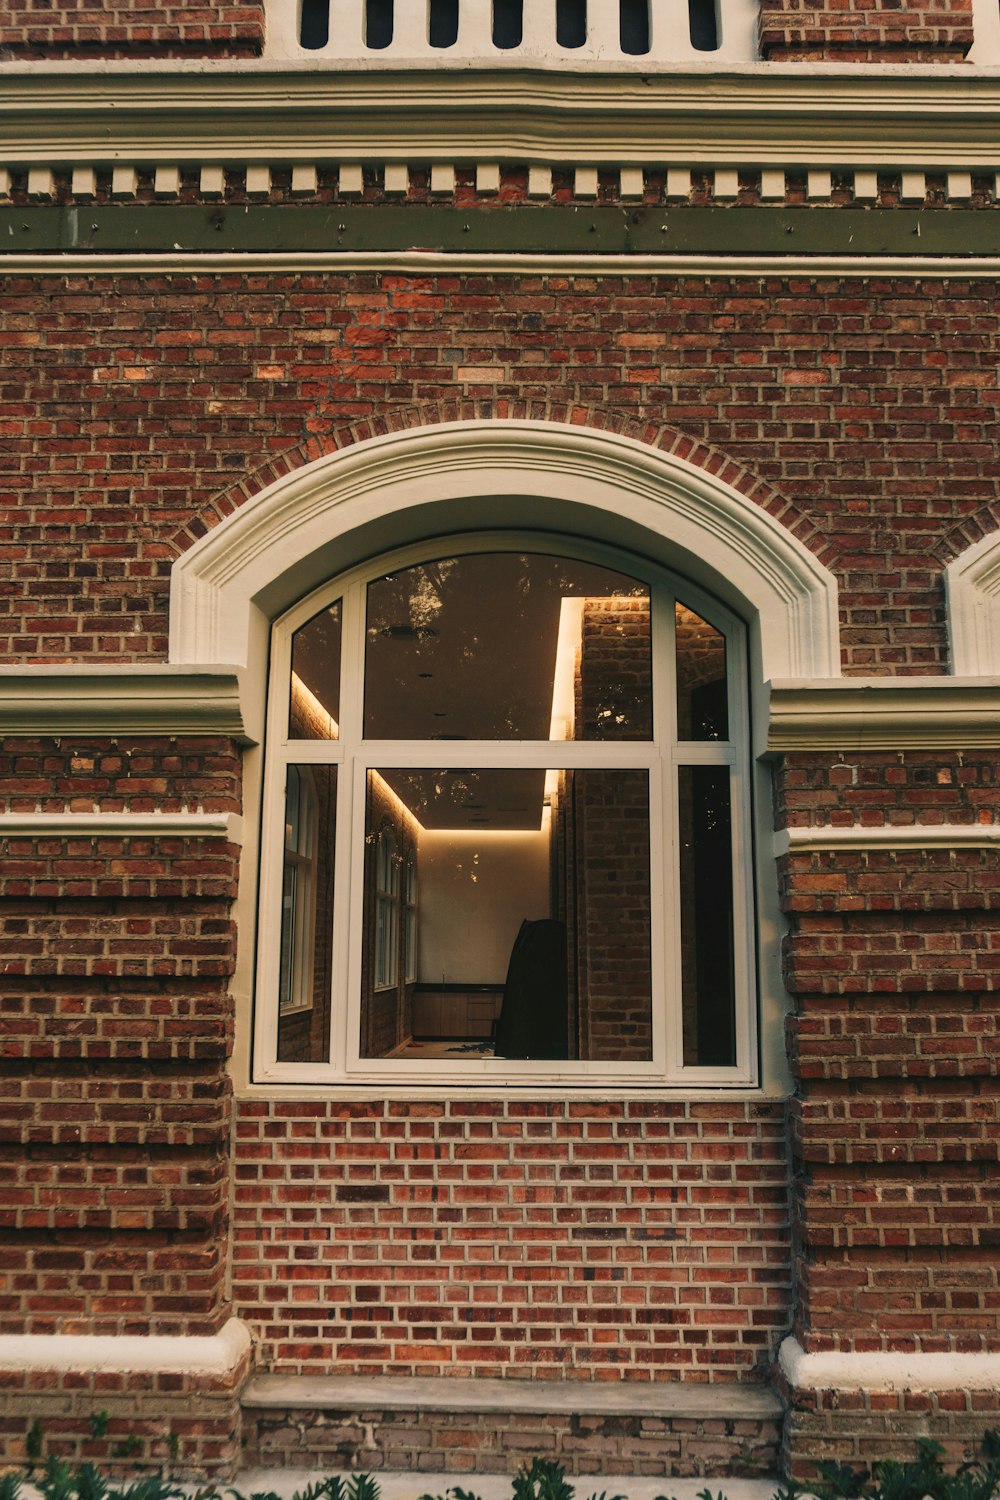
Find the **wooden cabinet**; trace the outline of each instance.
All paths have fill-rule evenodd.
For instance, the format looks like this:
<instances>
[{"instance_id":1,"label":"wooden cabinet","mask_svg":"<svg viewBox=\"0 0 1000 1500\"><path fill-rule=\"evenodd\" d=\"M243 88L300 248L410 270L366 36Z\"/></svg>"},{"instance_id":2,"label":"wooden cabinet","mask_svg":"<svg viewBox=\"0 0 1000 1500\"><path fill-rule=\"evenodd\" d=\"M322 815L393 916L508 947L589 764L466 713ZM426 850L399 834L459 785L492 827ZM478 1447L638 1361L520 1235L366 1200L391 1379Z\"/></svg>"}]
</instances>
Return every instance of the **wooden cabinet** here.
<instances>
[{"instance_id":1,"label":"wooden cabinet","mask_svg":"<svg viewBox=\"0 0 1000 1500\"><path fill-rule=\"evenodd\" d=\"M436 987L417 985L413 993L412 1034L416 1038L469 1039L488 1038L492 1032L493 1024L499 1016L504 987L477 985L470 986L448 985Z\"/></svg>"}]
</instances>

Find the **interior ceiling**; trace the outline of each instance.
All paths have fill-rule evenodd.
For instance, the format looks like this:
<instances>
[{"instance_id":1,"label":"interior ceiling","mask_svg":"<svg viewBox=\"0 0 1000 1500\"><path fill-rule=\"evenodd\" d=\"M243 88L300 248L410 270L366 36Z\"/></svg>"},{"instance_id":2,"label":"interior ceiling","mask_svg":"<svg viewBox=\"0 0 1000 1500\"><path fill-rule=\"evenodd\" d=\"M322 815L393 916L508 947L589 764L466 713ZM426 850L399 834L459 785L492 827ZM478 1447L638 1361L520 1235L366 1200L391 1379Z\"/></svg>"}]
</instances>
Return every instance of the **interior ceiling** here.
<instances>
[{"instance_id":1,"label":"interior ceiling","mask_svg":"<svg viewBox=\"0 0 1000 1500\"><path fill-rule=\"evenodd\" d=\"M540 831L546 771L530 769L505 770L491 769L469 769L413 770L379 768L379 773L426 830L471 830Z\"/></svg>"},{"instance_id":2,"label":"interior ceiling","mask_svg":"<svg viewBox=\"0 0 1000 1500\"><path fill-rule=\"evenodd\" d=\"M365 733L368 738L543 740L549 737L561 599L645 592L645 586L610 569L540 554L495 553L442 559L374 581L369 588L366 654Z\"/></svg>"}]
</instances>

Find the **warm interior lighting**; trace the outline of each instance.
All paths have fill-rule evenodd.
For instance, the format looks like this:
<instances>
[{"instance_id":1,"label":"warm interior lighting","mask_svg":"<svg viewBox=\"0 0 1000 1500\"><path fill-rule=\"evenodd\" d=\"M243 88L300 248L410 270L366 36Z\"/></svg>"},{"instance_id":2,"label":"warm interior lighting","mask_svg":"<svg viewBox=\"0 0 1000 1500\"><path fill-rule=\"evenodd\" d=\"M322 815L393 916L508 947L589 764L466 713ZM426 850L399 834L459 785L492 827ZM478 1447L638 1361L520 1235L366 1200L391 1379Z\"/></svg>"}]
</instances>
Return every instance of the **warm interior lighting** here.
<instances>
[{"instance_id":1,"label":"warm interior lighting","mask_svg":"<svg viewBox=\"0 0 1000 1500\"><path fill-rule=\"evenodd\" d=\"M575 690L577 661L581 650L583 615L588 599L584 597L564 597L561 601L557 639L549 738L554 741L567 741L574 738L575 726Z\"/></svg>"},{"instance_id":2,"label":"warm interior lighting","mask_svg":"<svg viewBox=\"0 0 1000 1500\"><path fill-rule=\"evenodd\" d=\"M307 709L311 718L328 730L324 738L334 740L339 738L339 725L325 706L298 675L293 671L291 675L291 696L293 704L296 699Z\"/></svg>"},{"instance_id":3,"label":"warm interior lighting","mask_svg":"<svg viewBox=\"0 0 1000 1500\"><path fill-rule=\"evenodd\" d=\"M379 791L393 807L396 812L402 814L405 820L409 820L416 828L420 836L424 835L427 831L416 816L412 809L401 799L395 791L376 769L371 768L368 773L372 779L373 783L377 783Z\"/></svg>"}]
</instances>

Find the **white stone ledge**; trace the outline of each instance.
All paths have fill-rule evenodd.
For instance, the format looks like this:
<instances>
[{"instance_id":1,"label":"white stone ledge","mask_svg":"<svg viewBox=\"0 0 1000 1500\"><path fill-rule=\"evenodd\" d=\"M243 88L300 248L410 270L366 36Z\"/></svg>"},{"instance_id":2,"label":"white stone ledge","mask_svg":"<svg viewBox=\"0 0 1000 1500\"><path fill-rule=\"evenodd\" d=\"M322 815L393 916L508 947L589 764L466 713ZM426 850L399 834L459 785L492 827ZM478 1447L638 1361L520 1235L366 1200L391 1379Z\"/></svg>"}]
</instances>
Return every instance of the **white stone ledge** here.
<instances>
[{"instance_id":1,"label":"white stone ledge","mask_svg":"<svg viewBox=\"0 0 1000 1500\"><path fill-rule=\"evenodd\" d=\"M284 1376L272 1375L254 1377L243 1392L242 1404L251 1409L408 1410L502 1414L507 1413L613 1415L637 1415L645 1417L698 1417L743 1419L778 1418L784 1407L770 1387L726 1382L694 1385L675 1380L605 1382L445 1378L377 1377L373 1378Z\"/></svg>"},{"instance_id":2,"label":"white stone ledge","mask_svg":"<svg viewBox=\"0 0 1000 1500\"><path fill-rule=\"evenodd\" d=\"M966 1353L805 1352L794 1336L784 1339L779 1352L779 1365L791 1385L796 1389L898 1391L910 1390L927 1392L994 1389L1000 1387L1000 1354Z\"/></svg>"},{"instance_id":3,"label":"white stone ledge","mask_svg":"<svg viewBox=\"0 0 1000 1500\"><path fill-rule=\"evenodd\" d=\"M1000 677L919 677L774 680L769 685L769 718L767 748L769 752L928 749L951 750L1000 747Z\"/></svg>"},{"instance_id":4,"label":"white stone ledge","mask_svg":"<svg viewBox=\"0 0 1000 1500\"><path fill-rule=\"evenodd\" d=\"M127 1373L186 1374L223 1376L235 1370L252 1347L250 1335L243 1323L234 1316L213 1336L54 1335L0 1335L0 1370L37 1370L86 1373L110 1370Z\"/></svg>"},{"instance_id":5,"label":"white stone ledge","mask_svg":"<svg viewBox=\"0 0 1000 1500\"><path fill-rule=\"evenodd\" d=\"M194 811L173 813L147 813L80 811L70 811L54 813L0 813L0 838L24 837L35 838L54 837L175 838L179 837L222 838L236 844L242 844L242 819L238 814Z\"/></svg>"},{"instance_id":6,"label":"white stone ledge","mask_svg":"<svg viewBox=\"0 0 1000 1500\"><path fill-rule=\"evenodd\" d=\"M240 697L240 683L236 669L230 666L172 665L164 663L91 665L75 664L0 665L0 735L58 735L77 733L100 735L151 734L156 735L219 734L246 739Z\"/></svg>"},{"instance_id":7,"label":"white stone ledge","mask_svg":"<svg viewBox=\"0 0 1000 1500\"><path fill-rule=\"evenodd\" d=\"M895 825L808 826L788 828L775 832L773 844L775 855L819 851L841 851L891 849L980 848L1000 846L1000 824L951 824L945 823L930 825L917 824Z\"/></svg>"}]
</instances>

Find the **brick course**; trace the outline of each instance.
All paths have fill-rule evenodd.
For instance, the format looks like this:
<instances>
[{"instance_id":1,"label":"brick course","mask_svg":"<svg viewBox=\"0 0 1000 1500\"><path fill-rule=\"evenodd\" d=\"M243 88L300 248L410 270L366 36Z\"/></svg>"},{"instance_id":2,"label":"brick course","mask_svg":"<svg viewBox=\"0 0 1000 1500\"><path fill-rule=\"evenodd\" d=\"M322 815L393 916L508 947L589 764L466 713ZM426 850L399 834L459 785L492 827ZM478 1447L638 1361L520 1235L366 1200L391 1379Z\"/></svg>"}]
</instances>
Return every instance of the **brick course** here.
<instances>
[{"instance_id":1,"label":"brick course","mask_svg":"<svg viewBox=\"0 0 1000 1500\"><path fill-rule=\"evenodd\" d=\"M996 300L992 283L805 280L701 278L438 277L289 275L242 278L196 274L116 279L112 317L104 280L10 277L3 312L0 418L4 434L4 519L17 525L0 647L2 658L150 660L165 653L167 576L178 551L273 476L369 432L468 415L525 415L611 426L713 466L781 517L836 571L842 589L844 668L850 672L939 672L947 667L940 568L967 539L995 525L998 462L991 436L999 404L995 379ZM470 371L488 367L496 377L487 387Z\"/></svg>"},{"instance_id":2,"label":"brick course","mask_svg":"<svg viewBox=\"0 0 1000 1500\"><path fill-rule=\"evenodd\" d=\"M973 42L973 0L944 0L940 3L894 5L888 0L854 0L843 8L827 0L815 5L811 0L763 0L758 23L761 56L773 62L810 61L924 63L956 63L964 60Z\"/></svg>"},{"instance_id":3,"label":"brick course","mask_svg":"<svg viewBox=\"0 0 1000 1500\"><path fill-rule=\"evenodd\" d=\"M1000 1188L996 1185L1000 1130L997 895L1000 859L993 849L792 853L781 862L782 901L789 920L785 978L796 1004L788 1024L791 1058L801 1085L789 1111L798 1247L796 1333L806 1349L988 1352L1000 1349L1000 1296L996 1252L1000 1239ZM996 753L981 751L967 754L915 752L788 756L777 773L778 816L793 823L982 822L995 816ZM863 1423L843 1394L804 1415L800 1392L786 1442L795 1452L858 1459L899 1452L902 1435L948 1435L952 1457L987 1423L968 1394L956 1408L941 1395L891 1415L870 1396Z\"/></svg>"},{"instance_id":4,"label":"brick course","mask_svg":"<svg viewBox=\"0 0 1000 1500\"><path fill-rule=\"evenodd\" d=\"M41 1334L212 1333L227 1315L224 1286L229 1174L230 1084L224 1069L232 1039L232 1003L228 991L236 940L229 910L235 895L239 850L223 839L114 835L7 837L0 879L0 1137L3 1143L0 1189L1 1332ZM241 800L239 754L231 742L207 737L66 736L62 738L8 738L0 745L0 790L13 811L237 810ZM55 1399L61 1381L37 1379L37 1413L64 1416L67 1435L79 1396ZM13 1457L25 1428L16 1399L3 1435ZM231 1446L234 1419L230 1392L223 1422ZM212 1458L196 1441L189 1456Z\"/></svg>"},{"instance_id":5,"label":"brick course","mask_svg":"<svg viewBox=\"0 0 1000 1500\"><path fill-rule=\"evenodd\" d=\"M103 1469L130 1475L144 1468L168 1469L174 1478L230 1477L241 1448L241 1414L236 1393L245 1379L249 1365L249 1357L231 1375L222 1379L197 1373L151 1373L116 1370L82 1371L0 1370L0 1453L5 1463L23 1464L28 1456L27 1435L36 1420L41 1427L45 1454L57 1454L72 1462L97 1464ZM104 1434L96 1437L91 1424L93 1418L107 1418Z\"/></svg>"},{"instance_id":6,"label":"brick course","mask_svg":"<svg viewBox=\"0 0 1000 1500\"><path fill-rule=\"evenodd\" d=\"M31 59L45 58L154 57L247 57L261 53L264 37L264 0L229 0L222 6L176 1L166 4L153 4L148 0L124 0L105 6L88 0L5 0L0 26L0 57Z\"/></svg>"},{"instance_id":7,"label":"brick course","mask_svg":"<svg viewBox=\"0 0 1000 1500\"><path fill-rule=\"evenodd\" d=\"M355 1412L293 1408L244 1414L245 1453L249 1464L302 1466L304 1454L322 1471L382 1468L423 1473L510 1473L540 1454L557 1460L569 1474L635 1474L676 1477L773 1475L780 1445L780 1424L771 1419L743 1419L726 1415L693 1417L613 1416L587 1414L581 1401L581 1414L459 1413L374 1409Z\"/></svg>"},{"instance_id":8,"label":"brick course","mask_svg":"<svg viewBox=\"0 0 1000 1500\"><path fill-rule=\"evenodd\" d=\"M638 1381L674 1376L701 1381L746 1377L767 1366L787 1319L788 1233L781 1103L451 1101L436 1102L242 1099L237 1105L233 1259L234 1307L258 1336L261 1367L278 1373L439 1374Z\"/></svg>"}]
</instances>

